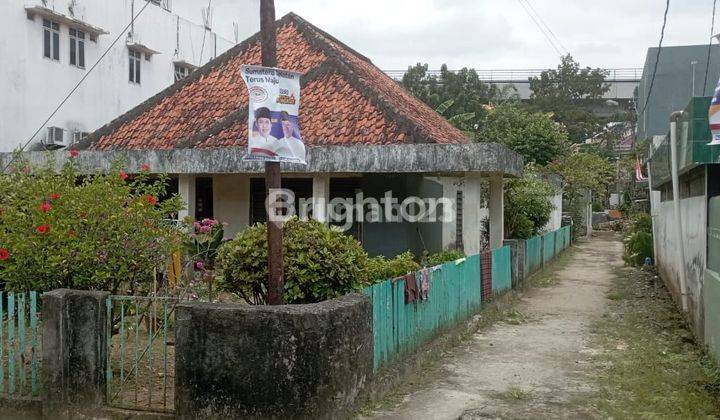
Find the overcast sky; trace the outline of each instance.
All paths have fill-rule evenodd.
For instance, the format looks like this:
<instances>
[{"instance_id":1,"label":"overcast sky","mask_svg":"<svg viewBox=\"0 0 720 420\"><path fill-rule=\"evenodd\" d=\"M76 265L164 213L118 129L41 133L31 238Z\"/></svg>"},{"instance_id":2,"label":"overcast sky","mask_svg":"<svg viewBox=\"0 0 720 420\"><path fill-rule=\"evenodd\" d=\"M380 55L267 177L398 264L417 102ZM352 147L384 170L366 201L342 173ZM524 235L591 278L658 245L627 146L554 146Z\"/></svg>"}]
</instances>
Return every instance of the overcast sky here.
<instances>
[{"instance_id":1,"label":"overcast sky","mask_svg":"<svg viewBox=\"0 0 720 420\"><path fill-rule=\"evenodd\" d=\"M368 57L382 69L404 69L417 62L428 63L434 70L446 62L450 68L471 67L484 69L503 68L545 68L557 66L558 54L548 42L517 0L275 0L278 18L291 10L341 40ZM558 38L560 43L584 66L612 68L619 67L643 67L647 48L658 44L665 0L529 0L532 7ZM708 42L713 0L671 0L664 45L704 44ZM233 20L247 22L247 2L258 4L258 0L214 0L215 28L230 37Z\"/></svg>"}]
</instances>

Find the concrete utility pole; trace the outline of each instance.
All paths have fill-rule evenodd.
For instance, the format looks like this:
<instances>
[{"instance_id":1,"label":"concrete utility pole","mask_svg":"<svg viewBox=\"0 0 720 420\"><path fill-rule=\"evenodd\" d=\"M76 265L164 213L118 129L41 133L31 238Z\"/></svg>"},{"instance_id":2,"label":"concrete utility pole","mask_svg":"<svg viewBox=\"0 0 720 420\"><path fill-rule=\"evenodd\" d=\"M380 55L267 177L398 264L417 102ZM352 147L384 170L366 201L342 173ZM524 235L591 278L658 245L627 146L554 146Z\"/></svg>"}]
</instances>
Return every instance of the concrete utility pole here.
<instances>
[{"instance_id":1,"label":"concrete utility pole","mask_svg":"<svg viewBox=\"0 0 720 420\"><path fill-rule=\"evenodd\" d=\"M266 198L268 216L267 227L268 255L268 284L267 305L283 305L284 274L282 244L283 240L282 223L273 221L278 208ZM261 42L262 67L277 67L277 54L274 0L260 0ZM266 197L270 198L270 190L281 188L281 174L279 162L265 162Z\"/></svg>"}]
</instances>

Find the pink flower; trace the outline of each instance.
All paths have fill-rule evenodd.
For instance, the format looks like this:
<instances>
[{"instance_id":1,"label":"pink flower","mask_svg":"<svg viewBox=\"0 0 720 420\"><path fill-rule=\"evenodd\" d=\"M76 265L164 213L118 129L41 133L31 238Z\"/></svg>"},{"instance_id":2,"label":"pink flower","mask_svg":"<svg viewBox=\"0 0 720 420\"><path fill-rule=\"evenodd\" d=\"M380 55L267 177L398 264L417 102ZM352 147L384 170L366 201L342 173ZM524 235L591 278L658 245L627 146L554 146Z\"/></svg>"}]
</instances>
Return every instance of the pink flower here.
<instances>
[{"instance_id":1,"label":"pink flower","mask_svg":"<svg viewBox=\"0 0 720 420\"><path fill-rule=\"evenodd\" d=\"M128 178L128 174L123 171L122 170L119 174L120 179L124 181L125 180Z\"/></svg>"},{"instance_id":2,"label":"pink flower","mask_svg":"<svg viewBox=\"0 0 720 420\"><path fill-rule=\"evenodd\" d=\"M199 260L194 263L196 270L204 270L205 266L204 262L200 260Z\"/></svg>"},{"instance_id":3,"label":"pink flower","mask_svg":"<svg viewBox=\"0 0 720 420\"><path fill-rule=\"evenodd\" d=\"M75 158L79 156L79 152L75 149L71 149L69 153L70 157L74 159Z\"/></svg>"},{"instance_id":4,"label":"pink flower","mask_svg":"<svg viewBox=\"0 0 720 420\"><path fill-rule=\"evenodd\" d=\"M197 231L199 231L201 226L200 222L196 221L193 224L194 229Z\"/></svg>"},{"instance_id":5,"label":"pink flower","mask_svg":"<svg viewBox=\"0 0 720 420\"><path fill-rule=\"evenodd\" d=\"M5 248L0 248L0 261L6 261L9 259L10 255L9 251Z\"/></svg>"},{"instance_id":6,"label":"pink flower","mask_svg":"<svg viewBox=\"0 0 720 420\"><path fill-rule=\"evenodd\" d=\"M141 171L144 172L149 172L150 170L150 165L146 163L145 163L141 165Z\"/></svg>"},{"instance_id":7,"label":"pink flower","mask_svg":"<svg viewBox=\"0 0 720 420\"><path fill-rule=\"evenodd\" d=\"M203 233L207 233L211 231L212 227L210 226L202 226L201 225L200 230Z\"/></svg>"},{"instance_id":8,"label":"pink flower","mask_svg":"<svg viewBox=\"0 0 720 420\"><path fill-rule=\"evenodd\" d=\"M50 230L50 226L46 224L42 225L41 225L36 228L36 232L42 234L48 233Z\"/></svg>"},{"instance_id":9,"label":"pink flower","mask_svg":"<svg viewBox=\"0 0 720 420\"><path fill-rule=\"evenodd\" d=\"M52 206L51 204L47 202L43 202L40 206L39 208L41 212L46 213L50 212L52 210Z\"/></svg>"},{"instance_id":10,"label":"pink flower","mask_svg":"<svg viewBox=\"0 0 720 420\"><path fill-rule=\"evenodd\" d=\"M55 192L52 192L50 195L50 199L52 200L56 200L60 198L59 194Z\"/></svg>"}]
</instances>

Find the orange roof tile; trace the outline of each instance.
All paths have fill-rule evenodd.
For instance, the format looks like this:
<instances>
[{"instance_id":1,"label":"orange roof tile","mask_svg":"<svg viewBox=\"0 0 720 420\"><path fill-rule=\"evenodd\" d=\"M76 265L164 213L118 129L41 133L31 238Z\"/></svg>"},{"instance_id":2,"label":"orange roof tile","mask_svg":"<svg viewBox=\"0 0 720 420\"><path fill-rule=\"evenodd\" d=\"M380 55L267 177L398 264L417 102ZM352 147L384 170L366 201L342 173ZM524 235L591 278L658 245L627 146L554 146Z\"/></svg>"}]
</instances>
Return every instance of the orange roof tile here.
<instances>
[{"instance_id":1,"label":"orange roof tile","mask_svg":"<svg viewBox=\"0 0 720 420\"><path fill-rule=\"evenodd\" d=\"M291 12L277 22L278 67L302 73L300 123L304 142L309 145L390 144L409 143L468 143L467 137L433 110L414 97L364 57ZM247 92L240 74L240 66L244 64L260 64L260 42L258 33L196 71L189 77L175 84L87 137L79 147L99 150L243 147L247 145Z\"/></svg>"}]
</instances>

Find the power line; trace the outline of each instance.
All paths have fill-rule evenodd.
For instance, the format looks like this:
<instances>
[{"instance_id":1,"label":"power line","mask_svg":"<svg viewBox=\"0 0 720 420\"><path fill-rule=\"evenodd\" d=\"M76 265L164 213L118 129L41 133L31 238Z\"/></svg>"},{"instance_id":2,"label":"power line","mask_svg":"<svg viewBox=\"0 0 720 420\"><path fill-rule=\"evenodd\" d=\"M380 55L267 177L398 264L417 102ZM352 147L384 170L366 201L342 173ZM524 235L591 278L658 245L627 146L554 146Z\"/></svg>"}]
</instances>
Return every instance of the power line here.
<instances>
[{"instance_id":1,"label":"power line","mask_svg":"<svg viewBox=\"0 0 720 420\"><path fill-rule=\"evenodd\" d=\"M131 20L125 28L121 31L119 33L117 37L83 76L72 89L59 104L49 116L31 136L26 141L19 150L21 153L25 149L34 138L57 113L61 108L78 89L110 51L125 34L131 26L133 26L135 21L152 2L147 2L136 15L132 16ZM13 154L13 156L3 169L4 173L15 159L16 154Z\"/></svg>"},{"instance_id":2,"label":"power line","mask_svg":"<svg viewBox=\"0 0 720 420\"><path fill-rule=\"evenodd\" d=\"M664 34L667 22L667 18L670 2L670 0L666 0L666 2L659 42L655 62L650 84L648 91L642 111L638 115L638 121L644 113L648 105L650 99L654 84L655 79L657 72L659 61L662 48L662 43L664 38Z\"/></svg>"},{"instance_id":3,"label":"power line","mask_svg":"<svg viewBox=\"0 0 720 420\"><path fill-rule=\"evenodd\" d=\"M560 40L551 29L547 24L542 17L533 6L530 0L525 0L525 2L536 16L542 24L547 30L566 54L569 54L568 48L567 50Z\"/></svg>"},{"instance_id":4,"label":"power line","mask_svg":"<svg viewBox=\"0 0 720 420\"><path fill-rule=\"evenodd\" d=\"M709 68L711 56L712 41L714 33L714 27L716 7L717 0L713 0L712 18L711 22L710 39L708 46L706 62L706 66L703 87L703 96L705 96Z\"/></svg>"},{"instance_id":5,"label":"power line","mask_svg":"<svg viewBox=\"0 0 720 420\"><path fill-rule=\"evenodd\" d=\"M548 42L557 53L560 57L563 55L556 45L550 37L545 31L536 19L530 12L526 5L520 0L518 0L528 16L530 17L537 27L541 32Z\"/></svg>"}]
</instances>

